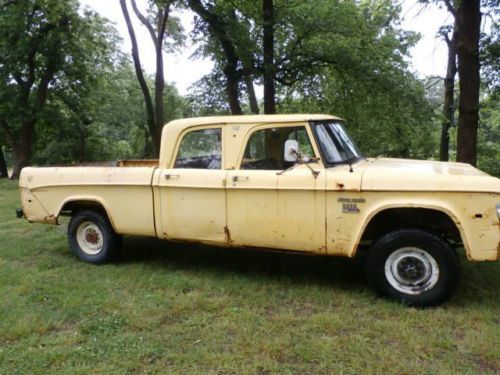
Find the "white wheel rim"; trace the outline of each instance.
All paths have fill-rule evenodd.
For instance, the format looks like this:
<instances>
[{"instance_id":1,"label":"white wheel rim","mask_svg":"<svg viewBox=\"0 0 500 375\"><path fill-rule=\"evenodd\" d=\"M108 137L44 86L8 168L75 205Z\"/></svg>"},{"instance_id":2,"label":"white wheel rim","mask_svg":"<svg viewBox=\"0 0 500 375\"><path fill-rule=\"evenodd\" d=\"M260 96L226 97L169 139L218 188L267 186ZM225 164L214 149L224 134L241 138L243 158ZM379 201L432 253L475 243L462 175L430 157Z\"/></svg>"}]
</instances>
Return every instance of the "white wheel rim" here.
<instances>
[{"instance_id":1,"label":"white wheel rim","mask_svg":"<svg viewBox=\"0 0 500 375\"><path fill-rule=\"evenodd\" d=\"M433 288L437 284L439 277L439 268L437 262L429 253L422 249L414 247L404 247L393 252L386 260L384 269L386 278L391 286L400 292L412 295L418 295Z\"/></svg>"},{"instance_id":2,"label":"white wheel rim","mask_svg":"<svg viewBox=\"0 0 500 375\"><path fill-rule=\"evenodd\" d=\"M89 255L96 255L102 250L103 246L103 237L101 229L93 222L89 221L86 221L81 223L78 227L77 231L76 236L77 241L80 248L83 252Z\"/></svg>"}]
</instances>

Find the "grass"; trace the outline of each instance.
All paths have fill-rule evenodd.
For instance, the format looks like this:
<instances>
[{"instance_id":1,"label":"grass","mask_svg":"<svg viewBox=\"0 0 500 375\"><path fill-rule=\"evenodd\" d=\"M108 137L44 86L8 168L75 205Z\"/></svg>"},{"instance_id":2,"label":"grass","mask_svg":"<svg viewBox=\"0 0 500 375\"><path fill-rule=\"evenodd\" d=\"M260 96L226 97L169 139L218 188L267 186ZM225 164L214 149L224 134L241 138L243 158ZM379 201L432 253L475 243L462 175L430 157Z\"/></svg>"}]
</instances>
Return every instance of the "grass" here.
<instances>
[{"instance_id":1,"label":"grass","mask_svg":"<svg viewBox=\"0 0 500 375\"><path fill-rule=\"evenodd\" d=\"M359 266L344 259L309 257L171 244L147 238L125 238L121 260L111 265L95 266L78 261L69 251L63 227L30 224L15 218L14 209L19 206L17 188L14 182L0 180L0 374L160 373L185 374L500 374L499 263L470 263L463 259L463 278L458 293L445 305L436 309L417 310L377 298L366 283Z\"/></svg>"}]
</instances>

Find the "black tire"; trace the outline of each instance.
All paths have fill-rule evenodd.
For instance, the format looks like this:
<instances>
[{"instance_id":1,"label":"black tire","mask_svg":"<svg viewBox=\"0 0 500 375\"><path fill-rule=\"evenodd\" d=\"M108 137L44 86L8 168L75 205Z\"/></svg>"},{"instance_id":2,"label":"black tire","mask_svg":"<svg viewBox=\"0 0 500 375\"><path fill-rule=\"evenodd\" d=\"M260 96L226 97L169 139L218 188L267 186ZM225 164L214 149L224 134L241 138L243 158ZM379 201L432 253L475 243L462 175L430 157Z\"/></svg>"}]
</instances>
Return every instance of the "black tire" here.
<instances>
[{"instance_id":1,"label":"black tire","mask_svg":"<svg viewBox=\"0 0 500 375\"><path fill-rule=\"evenodd\" d=\"M68 226L68 239L71 250L78 258L89 263L96 264L102 264L110 261L115 258L119 250L122 237L116 234L106 216L98 212L91 210L77 211L72 217Z\"/></svg>"},{"instance_id":2,"label":"black tire","mask_svg":"<svg viewBox=\"0 0 500 375\"><path fill-rule=\"evenodd\" d=\"M458 257L449 244L433 234L419 229L403 229L389 233L378 240L373 246L368 255L366 266L367 279L379 294L388 298L402 302L408 305L421 307L436 306L448 300L457 288L460 274Z\"/></svg>"}]
</instances>

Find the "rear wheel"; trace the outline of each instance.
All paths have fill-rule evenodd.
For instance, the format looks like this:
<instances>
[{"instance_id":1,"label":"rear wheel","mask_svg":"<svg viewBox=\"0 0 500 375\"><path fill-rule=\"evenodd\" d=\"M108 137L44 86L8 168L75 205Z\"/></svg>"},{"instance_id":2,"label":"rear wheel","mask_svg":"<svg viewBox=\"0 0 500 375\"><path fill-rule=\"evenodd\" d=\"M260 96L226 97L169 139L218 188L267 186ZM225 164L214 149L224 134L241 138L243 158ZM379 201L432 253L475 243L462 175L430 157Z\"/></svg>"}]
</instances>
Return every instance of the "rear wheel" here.
<instances>
[{"instance_id":1,"label":"rear wheel","mask_svg":"<svg viewBox=\"0 0 500 375\"><path fill-rule=\"evenodd\" d=\"M82 260L90 263L97 264L105 263L113 259L119 249L121 240L120 236L115 233L106 216L98 212L89 210L85 210L76 213L72 218L68 226L68 238L70 247L75 255Z\"/></svg>"},{"instance_id":2,"label":"rear wheel","mask_svg":"<svg viewBox=\"0 0 500 375\"><path fill-rule=\"evenodd\" d=\"M367 276L369 281L378 293L389 298L414 306L432 306L441 304L451 296L457 287L459 278L459 266L458 259L452 248L443 240L431 233L416 229L405 229L392 232L384 236L376 242L369 253L366 265Z\"/></svg>"}]
</instances>

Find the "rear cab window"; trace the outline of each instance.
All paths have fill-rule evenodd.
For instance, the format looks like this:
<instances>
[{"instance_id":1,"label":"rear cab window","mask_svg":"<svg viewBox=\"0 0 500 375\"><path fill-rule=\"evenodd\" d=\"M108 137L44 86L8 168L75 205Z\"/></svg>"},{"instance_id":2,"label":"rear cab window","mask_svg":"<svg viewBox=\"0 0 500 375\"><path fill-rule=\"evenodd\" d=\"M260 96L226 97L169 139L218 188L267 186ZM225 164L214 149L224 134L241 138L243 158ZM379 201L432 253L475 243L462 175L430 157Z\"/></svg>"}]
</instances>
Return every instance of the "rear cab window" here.
<instances>
[{"instance_id":1,"label":"rear cab window","mask_svg":"<svg viewBox=\"0 0 500 375\"><path fill-rule=\"evenodd\" d=\"M222 129L218 127L214 128L195 130L191 131L185 134L182 139L175 159L174 168L199 169L221 169L222 163Z\"/></svg>"}]
</instances>

